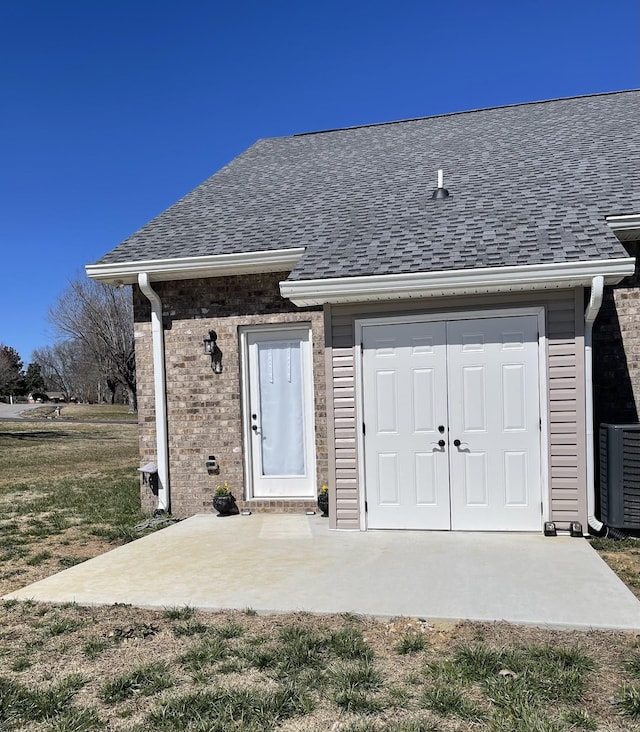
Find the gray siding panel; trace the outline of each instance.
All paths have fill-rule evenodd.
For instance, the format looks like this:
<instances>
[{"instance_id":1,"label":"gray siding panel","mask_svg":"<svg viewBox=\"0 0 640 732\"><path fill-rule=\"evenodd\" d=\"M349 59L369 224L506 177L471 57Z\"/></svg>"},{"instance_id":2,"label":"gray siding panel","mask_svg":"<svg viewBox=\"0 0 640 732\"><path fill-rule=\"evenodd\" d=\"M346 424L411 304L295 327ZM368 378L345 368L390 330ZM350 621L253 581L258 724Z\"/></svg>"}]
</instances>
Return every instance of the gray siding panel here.
<instances>
[{"instance_id":1,"label":"gray siding panel","mask_svg":"<svg viewBox=\"0 0 640 732\"><path fill-rule=\"evenodd\" d=\"M587 529L587 493L586 489L587 475L587 465L585 436L586 426L585 379L585 352L584 327L585 293L583 288L577 288L574 293L575 315L575 342L576 364L576 387L581 396L576 399L577 431L578 438L577 443L578 450L577 455L578 479L577 502L577 520L581 522L585 530Z\"/></svg>"},{"instance_id":2,"label":"gray siding panel","mask_svg":"<svg viewBox=\"0 0 640 732\"><path fill-rule=\"evenodd\" d=\"M339 529L359 529L360 525L355 392L355 365L354 361L353 318L343 316L329 308L330 316L327 331L331 339L330 354L332 381L329 387L332 393L332 414L330 415L335 441L330 471L332 467L335 499L335 509L332 513L332 526Z\"/></svg>"},{"instance_id":3,"label":"gray siding panel","mask_svg":"<svg viewBox=\"0 0 640 732\"><path fill-rule=\"evenodd\" d=\"M551 521L562 522L580 520L585 522L582 497L585 492L584 445L584 410L583 349L579 331L583 311L578 312L577 306L583 296L581 288L578 293L568 293L564 299L547 304L548 350L547 356L548 374L548 396L550 491Z\"/></svg>"},{"instance_id":4,"label":"gray siding panel","mask_svg":"<svg viewBox=\"0 0 640 732\"><path fill-rule=\"evenodd\" d=\"M335 456L338 437L335 430L334 417L334 381L332 372L333 358L333 353L336 349L332 347L331 318L331 307L325 306L323 311L324 323L325 355L325 378L327 425L327 447L329 498L329 521L332 528L336 528L336 499L337 491L335 479Z\"/></svg>"}]
</instances>

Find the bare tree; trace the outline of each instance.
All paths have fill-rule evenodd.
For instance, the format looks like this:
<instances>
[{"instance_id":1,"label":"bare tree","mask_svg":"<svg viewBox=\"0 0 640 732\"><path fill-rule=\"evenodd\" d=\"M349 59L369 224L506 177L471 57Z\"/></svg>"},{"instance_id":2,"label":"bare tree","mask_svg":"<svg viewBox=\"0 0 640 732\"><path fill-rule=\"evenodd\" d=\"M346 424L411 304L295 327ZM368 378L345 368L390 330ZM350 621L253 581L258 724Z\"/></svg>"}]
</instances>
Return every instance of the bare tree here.
<instances>
[{"instance_id":1,"label":"bare tree","mask_svg":"<svg viewBox=\"0 0 640 732\"><path fill-rule=\"evenodd\" d=\"M39 365L48 391L62 392L65 401L79 397L76 374L78 370L77 359L75 353L74 343L70 341L64 341L53 345L34 350L32 360Z\"/></svg>"},{"instance_id":2,"label":"bare tree","mask_svg":"<svg viewBox=\"0 0 640 732\"><path fill-rule=\"evenodd\" d=\"M116 383L121 383L127 390L131 411L137 411L137 405L132 298L130 288L120 289L87 279L75 279L50 310L49 317L58 334L64 338L82 343L92 358L97 369L113 394Z\"/></svg>"}]
</instances>

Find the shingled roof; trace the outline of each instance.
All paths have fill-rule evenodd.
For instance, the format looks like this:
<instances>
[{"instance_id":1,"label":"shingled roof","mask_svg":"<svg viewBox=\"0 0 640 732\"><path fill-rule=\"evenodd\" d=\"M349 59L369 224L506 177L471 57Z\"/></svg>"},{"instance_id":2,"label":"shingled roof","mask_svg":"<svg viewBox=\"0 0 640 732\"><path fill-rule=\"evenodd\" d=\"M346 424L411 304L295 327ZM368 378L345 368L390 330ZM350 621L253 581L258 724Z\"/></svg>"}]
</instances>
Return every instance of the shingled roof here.
<instances>
[{"instance_id":1,"label":"shingled roof","mask_svg":"<svg viewBox=\"0 0 640 732\"><path fill-rule=\"evenodd\" d=\"M305 251L288 278L293 281L474 268L614 259L628 256L605 221L606 216L640 213L640 90L493 108L433 117L262 140L103 257L97 265L301 248ZM433 200L437 168L442 168L450 198Z\"/></svg>"}]
</instances>

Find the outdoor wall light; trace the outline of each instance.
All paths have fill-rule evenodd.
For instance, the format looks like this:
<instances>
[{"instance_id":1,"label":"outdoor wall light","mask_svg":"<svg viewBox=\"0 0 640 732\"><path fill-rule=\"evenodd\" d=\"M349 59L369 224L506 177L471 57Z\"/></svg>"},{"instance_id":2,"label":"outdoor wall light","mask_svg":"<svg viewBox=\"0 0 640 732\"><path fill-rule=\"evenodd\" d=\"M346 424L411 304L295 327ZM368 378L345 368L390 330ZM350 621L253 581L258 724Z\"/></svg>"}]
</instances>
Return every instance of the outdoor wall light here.
<instances>
[{"instance_id":1,"label":"outdoor wall light","mask_svg":"<svg viewBox=\"0 0 640 732\"><path fill-rule=\"evenodd\" d=\"M211 356L211 366L214 373L222 373L222 352L217 344L217 335L214 330L210 330L208 339L206 336L203 340L204 350L204 354Z\"/></svg>"},{"instance_id":2,"label":"outdoor wall light","mask_svg":"<svg viewBox=\"0 0 640 732\"><path fill-rule=\"evenodd\" d=\"M214 455L209 455L205 463L207 471L209 475L218 475L220 472L220 468L218 463Z\"/></svg>"}]
</instances>

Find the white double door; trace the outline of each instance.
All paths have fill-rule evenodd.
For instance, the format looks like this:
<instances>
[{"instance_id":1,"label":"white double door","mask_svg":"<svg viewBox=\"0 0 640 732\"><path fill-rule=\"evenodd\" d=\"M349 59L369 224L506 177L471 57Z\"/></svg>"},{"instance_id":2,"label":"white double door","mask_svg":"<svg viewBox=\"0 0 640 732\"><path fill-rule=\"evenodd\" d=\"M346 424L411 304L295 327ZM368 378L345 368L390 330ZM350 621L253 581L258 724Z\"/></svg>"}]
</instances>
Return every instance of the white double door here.
<instances>
[{"instance_id":1,"label":"white double door","mask_svg":"<svg viewBox=\"0 0 640 732\"><path fill-rule=\"evenodd\" d=\"M363 367L365 472L368 528L385 528L520 531L536 531L541 529L540 440L538 338L537 316L525 315L430 322L409 322L363 326Z\"/></svg>"},{"instance_id":2,"label":"white double door","mask_svg":"<svg viewBox=\"0 0 640 732\"><path fill-rule=\"evenodd\" d=\"M315 464L312 362L310 329L306 327L286 327L276 329L248 330L243 333L246 390L244 403L245 431L248 447L249 496L255 498L309 498L315 496Z\"/></svg>"}]
</instances>

